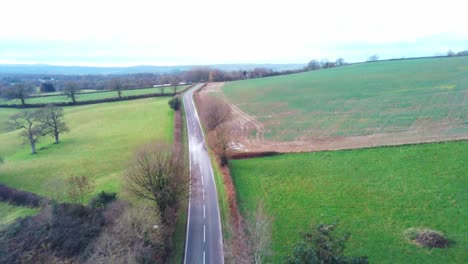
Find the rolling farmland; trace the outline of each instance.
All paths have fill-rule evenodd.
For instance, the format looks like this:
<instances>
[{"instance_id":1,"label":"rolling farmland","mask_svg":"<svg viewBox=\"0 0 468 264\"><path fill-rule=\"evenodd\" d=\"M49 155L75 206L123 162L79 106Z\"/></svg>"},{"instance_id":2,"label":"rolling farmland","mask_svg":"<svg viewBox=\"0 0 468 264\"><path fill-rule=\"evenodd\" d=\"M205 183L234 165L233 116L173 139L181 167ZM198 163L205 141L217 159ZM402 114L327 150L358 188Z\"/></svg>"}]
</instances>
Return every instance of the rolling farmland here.
<instances>
[{"instance_id":1,"label":"rolling farmland","mask_svg":"<svg viewBox=\"0 0 468 264\"><path fill-rule=\"evenodd\" d=\"M340 144L345 148L380 145L429 141L437 141L441 139L463 138L468 135L468 56L454 58L436 58L364 63L329 69L289 75L255 79L225 83L221 88L225 96L236 106L260 122L264 127L263 133L265 142L300 142L304 144L310 143L316 146L299 150L340 149ZM324 142L336 145L319 147ZM339 140L345 141L341 143L335 143Z\"/></svg>"}]
</instances>

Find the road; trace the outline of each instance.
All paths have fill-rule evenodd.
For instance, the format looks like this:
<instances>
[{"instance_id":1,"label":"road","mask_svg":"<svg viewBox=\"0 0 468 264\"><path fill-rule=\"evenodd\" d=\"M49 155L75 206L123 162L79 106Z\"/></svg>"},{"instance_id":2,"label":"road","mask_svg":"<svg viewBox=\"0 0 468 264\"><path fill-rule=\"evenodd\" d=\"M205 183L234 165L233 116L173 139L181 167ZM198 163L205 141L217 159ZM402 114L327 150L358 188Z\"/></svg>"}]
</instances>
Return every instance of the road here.
<instances>
[{"instance_id":1,"label":"road","mask_svg":"<svg viewBox=\"0 0 468 264\"><path fill-rule=\"evenodd\" d=\"M193 95L194 91L200 88L203 84L198 84L183 94L183 99L186 116L188 133L191 181L188 213L188 217L184 261L187 264L192 263L201 264L209 263L224 264L224 259L222 234L217 193L210 157L207 150L204 137L199 118L193 100Z\"/></svg>"}]
</instances>

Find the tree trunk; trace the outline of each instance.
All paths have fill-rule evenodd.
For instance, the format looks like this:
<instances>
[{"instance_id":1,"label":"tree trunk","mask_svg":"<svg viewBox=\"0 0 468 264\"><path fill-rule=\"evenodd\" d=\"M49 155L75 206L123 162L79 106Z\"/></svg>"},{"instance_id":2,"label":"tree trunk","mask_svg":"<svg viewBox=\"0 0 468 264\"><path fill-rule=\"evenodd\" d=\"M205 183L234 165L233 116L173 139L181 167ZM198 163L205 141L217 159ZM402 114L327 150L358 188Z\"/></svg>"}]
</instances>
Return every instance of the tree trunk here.
<instances>
[{"instance_id":1,"label":"tree trunk","mask_svg":"<svg viewBox=\"0 0 468 264\"><path fill-rule=\"evenodd\" d=\"M75 103L76 103L75 96L73 93L71 97L72 97L72 102Z\"/></svg>"},{"instance_id":2,"label":"tree trunk","mask_svg":"<svg viewBox=\"0 0 468 264\"><path fill-rule=\"evenodd\" d=\"M36 154L37 153L35 143L33 140L30 140L31 149L31 153L34 154Z\"/></svg>"},{"instance_id":3,"label":"tree trunk","mask_svg":"<svg viewBox=\"0 0 468 264\"><path fill-rule=\"evenodd\" d=\"M24 98L20 98L21 102L24 107L25 104L25 99Z\"/></svg>"},{"instance_id":4,"label":"tree trunk","mask_svg":"<svg viewBox=\"0 0 468 264\"><path fill-rule=\"evenodd\" d=\"M56 132L54 133L55 143L56 144L60 143L59 142L59 134L60 133Z\"/></svg>"}]
</instances>

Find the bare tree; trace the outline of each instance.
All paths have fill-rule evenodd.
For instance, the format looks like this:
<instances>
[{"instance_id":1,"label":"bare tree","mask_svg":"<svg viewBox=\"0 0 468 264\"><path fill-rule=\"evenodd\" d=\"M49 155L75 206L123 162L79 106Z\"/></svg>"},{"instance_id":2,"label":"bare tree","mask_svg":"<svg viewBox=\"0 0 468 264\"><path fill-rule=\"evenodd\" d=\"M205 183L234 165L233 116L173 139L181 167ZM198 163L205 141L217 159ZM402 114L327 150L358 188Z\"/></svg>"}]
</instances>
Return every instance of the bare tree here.
<instances>
[{"instance_id":1,"label":"bare tree","mask_svg":"<svg viewBox=\"0 0 468 264\"><path fill-rule=\"evenodd\" d=\"M71 99L73 103L76 103L76 95L80 90L77 85L73 82L69 82L65 84L63 91L65 95Z\"/></svg>"},{"instance_id":2,"label":"bare tree","mask_svg":"<svg viewBox=\"0 0 468 264\"><path fill-rule=\"evenodd\" d=\"M123 87L122 83L120 79L115 78L113 79L112 79L109 85L110 90L116 91L118 95L118 98L121 99L122 97Z\"/></svg>"},{"instance_id":3,"label":"bare tree","mask_svg":"<svg viewBox=\"0 0 468 264\"><path fill-rule=\"evenodd\" d=\"M250 247L253 261L256 264L260 264L265 262L265 258L271 255L270 247L271 237L271 226L273 219L267 215L265 208L264 202L260 201L257 205L255 213L251 218L248 226Z\"/></svg>"},{"instance_id":4,"label":"bare tree","mask_svg":"<svg viewBox=\"0 0 468 264\"><path fill-rule=\"evenodd\" d=\"M222 99L218 97L212 96L205 96L207 98L202 101L201 108L203 119L206 127L208 131L212 131L216 129L220 125L225 122L230 120L232 115L231 108L227 102Z\"/></svg>"},{"instance_id":5,"label":"bare tree","mask_svg":"<svg viewBox=\"0 0 468 264\"><path fill-rule=\"evenodd\" d=\"M2 89L1 94L2 97L8 100L12 100L16 99L20 100L22 105L24 106L25 105L25 101L29 96L29 95L33 90L32 86L24 84L17 84Z\"/></svg>"},{"instance_id":6,"label":"bare tree","mask_svg":"<svg viewBox=\"0 0 468 264\"><path fill-rule=\"evenodd\" d=\"M67 179L66 180L67 192L68 196L72 201L76 203L79 202L83 204L85 196L91 193L94 189L94 183L86 176L74 176Z\"/></svg>"},{"instance_id":7,"label":"bare tree","mask_svg":"<svg viewBox=\"0 0 468 264\"><path fill-rule=\"evenodd\" d=\"M173 94L175 95L180 82L180 78L177 76L172 76L172 78L170 80L170 85L172 86L173 90Z\"/></svg>"},{"instance_id":8,"label":"bare tree","mask_svg":"<svg viewBox=\"0 0 468 264\"><path fill-rule=\"evenodd\" d=\"M338 58L335 63L335 65L339 67L339 66L343 66L345 63L344 59L342 58Z\"/></svg>"},{"instance_id":9,"label":"bare tree","mask_svg":"<svg viewBox=\"0 0 468 264\"><path fill-rule=\"evenodd\" d=\"M69 130L64 121L64 116L63 109L52 105L47 105L45 108L41 109L39 116L39 121L46 127L47 133L51 133L55 140L55 144L59 144L59 136L61 133L68 132Z\"/></svg>"},{"instance_id":10,"label":"bare tree","mask_svg":"<svg viewBox=\"0 0 468 264\"><path fill-rule=\"evenodd\" d=\"M308 63L307 68L309 70L317 70L321 68L321 65L319 61L315 60L312 60Z\"/></svg>"},{"instance_id":11,"label":"bare tree","mask_svg":"<svg viewBox=\"0 0 468 264\"><path fill-rule=\"evenodd\" d=\"M44 136L47 132L46 128L39 120L39 112L37 111L34 112L30 111L23 111L13 115L9 119L7 125L10 130L22 129L20 135L31 145L31 153L33 154L37 153L36 148L36 144L41 136Z\"/></svg>"},{"instance_id":12,"label":"bare tree","mask_svg":"<svg viewBox=\"0 0 468 264\"><path fill-rule=\"evenodd\" d=\"M209 132L208 136L211 147L214 151L220 158L221 162L221 166L224 166L228 164L228 156L229 144L231 143L232 133L231 135L232 130L229 124L226 122L219 125L213 130Z\"/></svg>"},{"instance_id":13,"label":"bare tree","mask_svg":"<svg viewBox=\"0 0 468 264\"><path fill-rule=\"evenodd\" d=\"M377 61L379 60L379 56L375 54L371 56L368 58L368 61L372 62Z\"/></svg>"},{"instance_id":14,"label":"bare tree","mask_svg":"<svg viewBox=\"0 0 468 264\"><path fill-rule=\"evenodd\" d=\"M167 144L160 142L156 142L151 144L147 144L140 148L136 153L133 165L126 175L125 180L130 191L138 197L155 202L159 209L165 223L175 220L170 218L174 215L168 214L168 212L173 212L178 206L188 186L188 180L186 168L182 162L172 152L172 148Z\"/></svg>"}]
</instances>

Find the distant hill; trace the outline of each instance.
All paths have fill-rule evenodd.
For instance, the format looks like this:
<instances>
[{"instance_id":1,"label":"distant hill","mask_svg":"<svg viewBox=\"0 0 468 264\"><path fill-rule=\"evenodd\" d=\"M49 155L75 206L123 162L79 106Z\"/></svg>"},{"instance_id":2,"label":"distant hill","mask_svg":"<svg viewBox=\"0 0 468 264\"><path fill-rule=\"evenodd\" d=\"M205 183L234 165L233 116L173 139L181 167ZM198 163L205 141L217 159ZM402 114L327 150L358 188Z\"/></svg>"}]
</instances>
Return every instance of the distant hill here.
<instances>
[{"instance_id":1,"label":"distant hill","mask_svg":"<svg viewBox=\"0 0 468 264\"><path fill-rule=\"evenodd\" d=\"M173 66L152 66L148 65L125 67L99 67L77 66L62 66L39 64L0 64L0 74L53 74L76 75L101 75L124 74L147 73L166 73L189 70L197 66L193 65ZM218 65L211 65L203 66L227 71L242 70L250 70L259 67L269 68L276 71L301 69L306 64L220 64Z\"/></svg>"}]
</instances>

